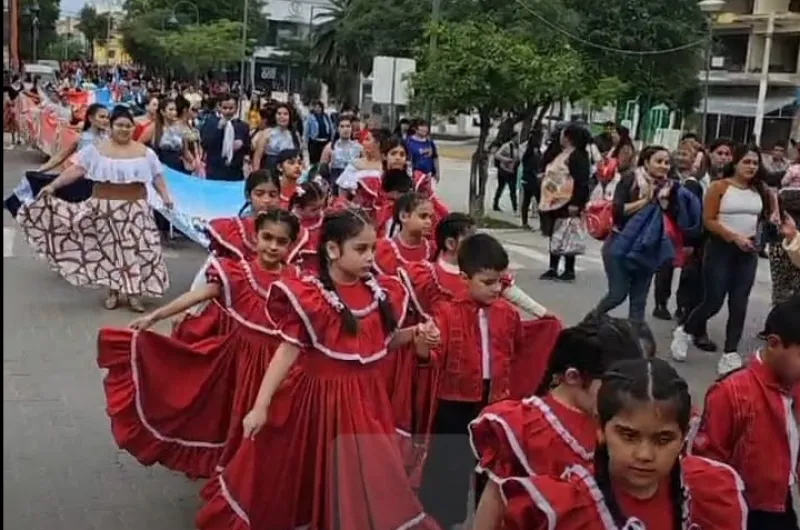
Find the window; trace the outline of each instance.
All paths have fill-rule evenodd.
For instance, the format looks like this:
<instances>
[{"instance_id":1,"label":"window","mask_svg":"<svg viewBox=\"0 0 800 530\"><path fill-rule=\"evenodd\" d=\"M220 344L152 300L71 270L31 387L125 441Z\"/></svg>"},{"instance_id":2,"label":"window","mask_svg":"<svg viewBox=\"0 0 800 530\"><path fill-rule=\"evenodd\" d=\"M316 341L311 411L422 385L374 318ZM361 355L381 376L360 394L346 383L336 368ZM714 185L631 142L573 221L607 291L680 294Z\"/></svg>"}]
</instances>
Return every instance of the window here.
<instances>
[{"instance_id":1,"label":"window","mask_svg":"<svg viewBox=\"0 0 800 530\"><path fill-rule=\"evenodd\" d=\"M109 49L107 53L108 60L109 59L114 59L116 56L116 50L112 49Z\"/></svg>"}]
</instances>

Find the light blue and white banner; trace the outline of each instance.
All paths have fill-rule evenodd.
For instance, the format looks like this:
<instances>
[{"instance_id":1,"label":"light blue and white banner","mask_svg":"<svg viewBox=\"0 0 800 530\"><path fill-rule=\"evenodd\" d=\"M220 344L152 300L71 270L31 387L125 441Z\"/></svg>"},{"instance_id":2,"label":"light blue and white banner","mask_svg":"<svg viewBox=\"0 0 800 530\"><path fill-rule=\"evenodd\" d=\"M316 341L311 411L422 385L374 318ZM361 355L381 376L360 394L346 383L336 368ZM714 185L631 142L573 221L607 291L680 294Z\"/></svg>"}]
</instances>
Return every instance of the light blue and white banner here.
<instances>
[{"instance_id":1,"label":"light blue and white banner","mask_svg":"<svg viewBox=\"0 0 800 530\"><path fill-rule=\"evenodd\" d=\"M167 210L152 189L150 195L151 205L156 209L178 230L194 241L208 247L209 241L205 228L208 221L215 218L234 217L240 213L245 202L244 191L244 181L222 181L202 179L164 167L164 178L174 205L172 210Z\"/></svg>"}]
</instances>

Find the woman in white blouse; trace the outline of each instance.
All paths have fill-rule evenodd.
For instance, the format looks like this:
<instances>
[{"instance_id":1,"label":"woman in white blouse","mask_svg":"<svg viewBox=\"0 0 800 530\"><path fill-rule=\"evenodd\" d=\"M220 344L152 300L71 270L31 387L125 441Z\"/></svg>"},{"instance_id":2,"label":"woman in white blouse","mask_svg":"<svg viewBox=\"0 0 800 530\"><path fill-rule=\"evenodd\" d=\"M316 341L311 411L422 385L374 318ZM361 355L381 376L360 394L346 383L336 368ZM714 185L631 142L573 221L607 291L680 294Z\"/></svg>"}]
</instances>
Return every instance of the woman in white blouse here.
<instances>
[{"instance_id":1,"label":"woman in white blouse","mask_svg":"<svg viewBox=\"0 0 800 530\"><path fill-rule=\"evenodd\" d=\"M137 312L145 311L140 297L161 297L170 284L163 259L160 238L147 197L147 185L152 184L166 207L171 208L172 202L163 179L161 165L156 154L149 148L132 140L134 118L126 107L116 107L110 116L111 136L100 143L87 146L78 153L76 162L49 185L42 189L36 200L20 209L17 219L33 248L48 259L51 266L73 285L85 285L108 288L104 306L114 310L125 297L131 309ZM94 181L92 197L82 203L69 203L54 196L55 191L76 181L81 177Z\"/></svg>"}]
</instances>

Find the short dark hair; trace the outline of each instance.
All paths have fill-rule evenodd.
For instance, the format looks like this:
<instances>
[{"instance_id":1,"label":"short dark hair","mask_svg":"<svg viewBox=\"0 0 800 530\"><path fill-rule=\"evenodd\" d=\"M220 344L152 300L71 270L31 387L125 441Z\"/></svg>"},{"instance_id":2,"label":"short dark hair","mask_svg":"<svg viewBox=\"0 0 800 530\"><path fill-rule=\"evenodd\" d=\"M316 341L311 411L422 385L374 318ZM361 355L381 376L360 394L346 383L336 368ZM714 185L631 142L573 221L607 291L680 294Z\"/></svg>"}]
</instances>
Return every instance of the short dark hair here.
<instances>
[{"instance_id":1,"label":"short dark hair","mask_svg":"<svg viewBox=\"0 0 800 530\"><path fill-rule=\"evenodd\" d=\"M796 345L800 344L800 306L800 293L797 293L787 300L775 305L768 315L765 324L765 335L777 335L785 345Z\"/></svg>"},{"instance_id":2,"label":"short dark hair","mask_svg":"<svg viewBox=\"0 0 800 530\"><path fill-rule=\"evenodd\" d=\"M489 234L477 233L469 236L460 243L457 257L460 270L470 278L479 272L488 270L500 272L505 271L509 265L509 256L501 243Z\"/></svg>"}]
</instances>

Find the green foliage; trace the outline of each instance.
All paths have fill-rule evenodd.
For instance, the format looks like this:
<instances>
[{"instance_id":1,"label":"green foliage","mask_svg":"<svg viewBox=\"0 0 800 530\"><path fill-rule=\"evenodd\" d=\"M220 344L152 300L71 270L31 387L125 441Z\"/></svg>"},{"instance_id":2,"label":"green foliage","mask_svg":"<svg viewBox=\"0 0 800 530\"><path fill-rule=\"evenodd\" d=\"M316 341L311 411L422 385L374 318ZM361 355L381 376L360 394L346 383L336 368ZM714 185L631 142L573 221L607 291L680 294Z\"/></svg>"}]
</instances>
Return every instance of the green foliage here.
<instances>
[{"instance_id":1,"label":"green foliage","mask_svg":"<svg viewBox=\"0 0 800 530\"><path fill-rule=\"evenodd\" d=\"M90 54L90 58L94 58L94 48L95 44L103 45L109 37L109 23L110 13L98 13L95 8L89 5L86 5L79 11L77 29L83 33L89 45Z\"/></svg>"},{"instance_id":2,"label":"green foliage","mask_svg":"<svg viewBox=\"0 0 800 530\"><path fill-rule=\"evenodd\" d=\"M20 0L19 5L20 9L19 26L19 47L21 58L27 62L33 59L33 14L28 10L35 4L39 5L38 20L38 33L37 50L38 58L42 58L42 52L51 44L56 41L57 37L55 30L56 21L58 20L60 11L59 6L59 0Z\"/></svg>"},{"instance_id":3,"label":"green foliage","mask_svg":"<svg viewBox=\"0 0 800 530\"><path fill-rule=\"evenodd\" d=\"M579 35L591 42L619 49L646 51L666 50L703 40L704 17L697 6L697 0L674 0L667 2L652 0L564 0L580 17ZM630 99L638 98L645 109L663 103L675 109L685 105L697 92L698 80L697 75L702 63L703 46L699 46L673 53L648 56L627 55L603 50L592 46L577 44L587 58L587 65L597 77L615 77L626 84L625 96Z\"/></svg>"},{"instance_id":4,"label":"green foliage","mask_svg":"<svg viewBox=\"0 0 800 530\"><path fill-rule=\"evenodd\" d=\"M48 45L41 54L42 59L56 60L60 61L67 60L84 60L88 58L88 52L87 48L79 38L64 36L58 36L56 40Z\"/></svg>"}]
</instances>

